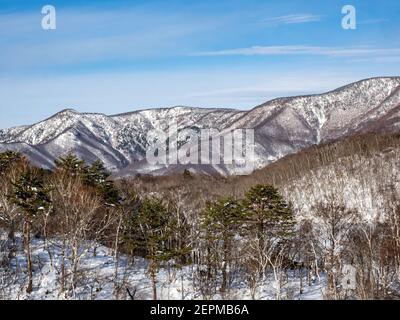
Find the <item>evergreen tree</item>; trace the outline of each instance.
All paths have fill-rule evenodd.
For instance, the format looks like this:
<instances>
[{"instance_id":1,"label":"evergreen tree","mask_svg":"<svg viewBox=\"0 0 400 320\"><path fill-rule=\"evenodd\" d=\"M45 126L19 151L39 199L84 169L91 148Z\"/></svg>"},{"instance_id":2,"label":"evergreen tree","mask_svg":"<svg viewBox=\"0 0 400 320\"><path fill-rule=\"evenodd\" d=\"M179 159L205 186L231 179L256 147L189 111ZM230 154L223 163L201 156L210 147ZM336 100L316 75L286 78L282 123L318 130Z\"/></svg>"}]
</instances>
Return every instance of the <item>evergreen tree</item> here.
<instances>
[{"instance_id":1,"label":"evergreen tree","mask_svg":"<svg viewBox=\"0 0 400 320\"><path fill-rule=\"evenodd\" d=\"M276 300L281 298L281 272L290 251L290 243L294 236L295 219L291 208L279 193L277 189L269 185L257 185L249 190L246 194L244 201L244 205L247 212L246 228L249 236L248 240L250 249L248 257L248 264L252 270L251 282L255 279L260 278L265 281L267 266L272 268L275 281Z\"/></svg>"},{"instance_id":2,"label":"evergreen tree","mask_svg":"<svg viewBox=\"0 0 400 320\"><path fill-rule=\"evenodd\" d=\"M12 193L12 182L16 180L28 165L26 158L19 153L12 151L7 151L0 154L0 228L8 229L8 240L7 246L9 250L9 259L13 257L14 252L16 251L15 240L15 232L18 227L18 225L22 220L19 214L20 208L10 201L10 196Z\"/></svg>"},{"instance_id":3,"label":"evergreen tree","mask_svg":"<svg viewBox=\"0 0 400 320\"><path fill-rule=\"evenodd\" d=\"M79 159L76 155L70 153L64 157L60 157L60 158L55 160L56 169L67 174L75 176L85 174L87 170L87 166L86 166L84 161Z\"/></svg>"},{"instance_id":4,"label":"evergreen tree","mask_svg":"<svg viewBox=\"0 0 400 320\"><path fill-rule=\"evenodd\" d=\"M290 238L293 234L293 230L295 223L294 216L291 207L283 198L279 193L277 189L269 185L256 185L245 194L244 205L247 212L247 221L250 227L255 226L259 237L263 237L267 234L282 239Z\"/></svg>"},{"instance_id":5,"label":"evergreen tree","mask_svg":"<svg viewBox=\"0 0 400 320\"><path fill-rule=\"evenodd\" d=\"M156 277L161 263L169 260L174 257L174 252L168 247L168 240L171 234L173 224L166 209L161 200L154 198L144 198L141 202L137 210L131 215L126 223L127 229L125 235L125 240L132 251L140 253L149 260L148 271L151 279L153 292L153 300L157 299Z\"/></svg>"},{"instance_id":6,"label":"evergreen tree","mask_svg":"<svg viewBox=\"0 0 400 320\"><path fill-rule=\"evenodd\" d=\"M233 240L236 235L240 232L240 228L244 220L244 216L242 207L239 202L230 197L226 198L222 198L214 202L208 202L202 216L202 226L205 231L205 237L206 243L214 242L217 245L213 245L217 252L222 252L222 265L221 269L222 275L222 281L220 289L222 295L224 296L229 280L229 275L227 270L230 270L230 265L232 260ZM212 264L211 252L208 252L209 256L207 259ZM209 268L208 273L212 272Z\"/></svg>"},{"instance_id":7,"label":"evergreen tree","mask_svg":"<svg viewBox=\"0 0 400 320\"><path fill-rule=\"evenodd\" d=\"M106 169L101 161L97 159L91 166L87 166L83 160L81 160L76 156L72 154L68 154L67 156L61 157L57 160L55 160L56 168L59 171L72 176L79 176L85 185L96 189L105 202L110 205L117 204L119 199L118 192L112 181L108 180L110 173Z\"/></svg>"},{"instance_id":8,"label":"evergreen tree","mask_svg":"<svg viewBox=\"0 0 400 320\"><path fill-rule=\"evenodd\" d=\"M96 160L92 165L88 167L86 172L85 175L85 183L92 186L96 186L105 183L110 174L106 169L103 164L101 160Z\"/></svg>"},{"instance_id":9,"label":"evergreen tree","mask_svg":"<svg viewBox=\"0 0 400 320\"><path fill-rule=\"evenodd\" d=\"M119 199L118 191L115 187L113 182L108 179L111 175L100 160L96 160L92 165L88 167L84 175L84 181L86 185L91 186L97 189L104 200L108 204L117 204Z\"/></svg>"},{"instance_id":10,"label":"evergreen tree","mask_svg":"<svg viewBox=\"0 0 400 320\"><path fill-rule=\"evenodd\" d=\"M2 153L0 153L0 173L1 175L5 174L8 169L13 165L18 162L22 161L24 158L20 153L12 151L6 151Z\"/></svg>"},{"instance_id":11,"label":"evergreen tree","mask_svg":"<svg viewBox=\"0 0 400 320\"><path fill-rule=\"evenodd\" d=\"M12 201L22 209L24 214L24 242L27 259L28 279L27 293L32 293L32 264L30 248L30 235L32 219L39 213L44 211L49 206L50 202L48 194L49 191L36 171L32 169L28 169L13 185Z\"/></svg>"}]
</instances>

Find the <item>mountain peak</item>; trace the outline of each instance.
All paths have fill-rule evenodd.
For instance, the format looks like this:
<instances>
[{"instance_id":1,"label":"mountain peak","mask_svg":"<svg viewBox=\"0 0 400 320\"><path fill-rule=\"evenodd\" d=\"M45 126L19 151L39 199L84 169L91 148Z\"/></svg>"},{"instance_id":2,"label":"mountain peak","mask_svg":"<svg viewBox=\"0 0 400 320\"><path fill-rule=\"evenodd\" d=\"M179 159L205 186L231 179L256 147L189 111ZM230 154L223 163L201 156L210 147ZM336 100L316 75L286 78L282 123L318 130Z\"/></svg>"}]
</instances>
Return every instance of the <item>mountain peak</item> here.
<instances>
[{"instance_id":1,"label":"mountain peak","mask_svg":"<svg viewBox=\"0 0 400 320\"><path fill-rule=\"evenodd\" d=\"M57 114L79 114L79 112L72 108L66 108L56 113Z\"/></svg>"},{"instance_id":2,"label":"mountain peak","mask_svg":"<svg viewBox=\"0 0 400 320\"><path fill-rule=\"evenodd\" d=\"M47 165L66 152L72 152L89 162L99 159L103 161L108 169L116 173L123 169L124 174L137 172L148 173L167 169L147 165L145 161L146 149L152 142L147 140L147 135L152 129L166 129L172 119L176 119L178 126L178 130L195 127L199 129L214 128L220 130L253 129L256 143L254 160L257 167L263 166L288 154L293 153L311 145L339 139L355 133L374 130L387 131L398 131L400 127L400 77L381 77L362 80L326 93L305 96L276 99L247 111L242 111L230 109L198 108L183 106L175 106L170 108L148 109L124 114L109 116L98 113L83 113L70 108L64 109L51 117L28 127L4 130L0 130L0 151L9 149L12 144L14 149L25 150L31 148L26 154L39 165ZM220 170L237 174L237 170L222 163L219 167L212 165L203 170Z\"/></svg>"}]
</instances>

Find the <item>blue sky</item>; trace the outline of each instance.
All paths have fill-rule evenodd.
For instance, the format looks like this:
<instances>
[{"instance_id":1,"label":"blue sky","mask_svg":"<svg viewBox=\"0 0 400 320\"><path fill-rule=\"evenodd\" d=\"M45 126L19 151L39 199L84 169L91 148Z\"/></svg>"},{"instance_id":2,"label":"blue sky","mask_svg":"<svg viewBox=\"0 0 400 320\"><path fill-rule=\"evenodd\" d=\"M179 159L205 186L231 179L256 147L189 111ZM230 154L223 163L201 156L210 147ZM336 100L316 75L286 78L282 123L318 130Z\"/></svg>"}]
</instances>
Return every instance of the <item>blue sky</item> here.
<instances>
[{"instance_id":1,"label":"blue sky","mask_svg":"<svg viewBox=\"0 0 400 320\"><path fill-rule=\"evenodd\" d=\"M204 107L227 107L248 109L275 97L322 92L368 77L400 75L400 4L398 0L326 1L317 0L299 1L252 0L152 1L112 1L0 0L0 128L36 122L64 108L73 108L79 111L112 114L146 108L185 105ZM342 7L350 3L356 8L357 30L345 30L341 27ZM57 30L43 30L41 8L48 4L55 6L57 14Z\"/></svg>"}]
</instances>

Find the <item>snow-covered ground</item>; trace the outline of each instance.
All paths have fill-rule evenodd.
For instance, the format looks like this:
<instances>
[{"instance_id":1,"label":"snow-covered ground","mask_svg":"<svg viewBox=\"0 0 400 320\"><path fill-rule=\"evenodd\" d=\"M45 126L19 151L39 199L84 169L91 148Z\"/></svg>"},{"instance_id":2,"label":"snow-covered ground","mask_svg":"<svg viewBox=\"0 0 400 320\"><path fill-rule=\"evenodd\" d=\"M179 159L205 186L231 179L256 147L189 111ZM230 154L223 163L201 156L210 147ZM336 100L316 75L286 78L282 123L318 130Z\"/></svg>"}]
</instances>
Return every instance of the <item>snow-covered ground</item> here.
<instances>
[{"instance_id":1,"label":"snow-covered ground","mask_svg":"<svg viewBox=\"0 0 400 320\"><path fill-rule=\"evenodd\" d=\"M147 262L143 259L137 257L133 259L123 255L117 260L111 249L88 241L81 249L78 281L75 290L70 289L70 284L66 285L67 289L62 292L60 280L62 256L60 242L56 241L50 241L46 242L42 239L32 239L33 277L33 291L30 295L25 292L27 282L26 265L26 259L22 249L22 237L16 236L16 243L17 252L13 258L5 265L6 257L0 253L0 299L88 299L92 300L131 299L127 291L136 299L152 299L152 289L150 280L147 274ZM162 267L157 276L157 293L159 299L202 299L201 294L196 289L194 277L195 271L194 266L187 266L180 269ZM282 299L323 299L324 276L320 282L316 278L310 287L303 276L303 294L299 293L300 282L298 277L289 274L283 285L282 292ZM235 284L227 297L231 299L251 299L250 292L244 281ZM276 292L272 277L266 279L265 285L261 286L256 296L257 299L274 299ZM3 233L0 243L4 247L7 239ZM212 299L221 299L220 295L216 294ZM118 261L118 274L116 278L116 269Z\"/></svg>"}]
</instances>

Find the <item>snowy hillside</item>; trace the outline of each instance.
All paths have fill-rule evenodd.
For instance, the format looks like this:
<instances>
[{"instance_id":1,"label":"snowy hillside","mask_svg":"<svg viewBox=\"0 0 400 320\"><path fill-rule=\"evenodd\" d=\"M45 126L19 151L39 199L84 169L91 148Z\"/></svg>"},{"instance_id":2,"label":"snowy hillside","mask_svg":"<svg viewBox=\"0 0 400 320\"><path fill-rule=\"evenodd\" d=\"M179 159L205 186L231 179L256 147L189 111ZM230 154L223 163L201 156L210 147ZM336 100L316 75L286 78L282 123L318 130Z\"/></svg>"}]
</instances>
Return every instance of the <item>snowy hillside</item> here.
<instances>
[{"instance_id":1,"label":"snowy hillside","mask_svg":"<svg viewBox=\"0 0 400 320\"><path fill-rule=\"evenodd\" d=\"M20 151L27 155L34 164L48 168L52 167L53 161L61 155L72 152L89 162L101 159L114 174L133 175L138 172L164 174L172 171L179 170L179 166L159 167L149 166L145 158L146 151L152 142L147 140L147 133L154 129L166 131L172 120L177 123L179 132L186 132L192 138L179 140L177 145L183 145L199 137L199 131L204 128L212 128L222 131L246 128L255 129L255 159L256 167L261 167L286 155L300 150L311 145L326 141L337 139L356 132L379 131L397 131L400 127L400 76L391 78L374 78L360 81L324 94L316 95L276 99L248 111L242 111L227 109L207 109L184 107L146 110L111 116L99 114L80 113L70 109L66 109L43 121L32 125L0 130L0 152L9 149ZM203 165L191 167L190 170L210 173L233 174L237 173L236 168L230 165Z\"/></svg>"},{"instance_id":2,"label":"snowy hillside","mask_svg":"<svg viewBox=\"0 0 400 320\"><path fill-rule=\"evenodd\" d=\"M319 202L329 199L333 196L338 197L340 202L346 205L347 208L359 211L364 219L368 221L383 219L385 210L388 205L388 197L393 196L398 196L400 188L400 174L398 169L400 165L400 149L393 149L383 153L378 153L371 156L359 156L342 158L327 166L310 171L299 178L282 185L281 190L284 195L293 203L295 211L301 214L305 214L308 218L312 217L313 207Z\"/></svg>"}]
</instances>

